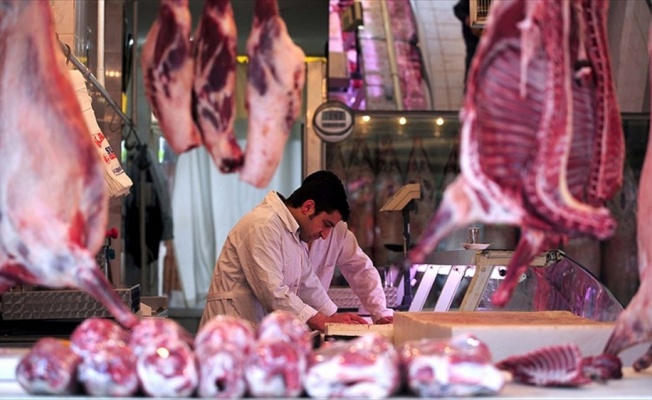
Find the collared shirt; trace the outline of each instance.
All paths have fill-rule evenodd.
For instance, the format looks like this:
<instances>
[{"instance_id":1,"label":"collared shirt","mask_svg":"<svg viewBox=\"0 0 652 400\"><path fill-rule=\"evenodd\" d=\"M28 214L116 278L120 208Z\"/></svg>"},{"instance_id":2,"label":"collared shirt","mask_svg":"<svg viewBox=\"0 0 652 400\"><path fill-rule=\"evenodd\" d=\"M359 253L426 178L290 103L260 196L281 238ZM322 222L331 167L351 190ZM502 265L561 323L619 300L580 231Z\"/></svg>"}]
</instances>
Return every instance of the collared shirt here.
<instances>
[{"instance_id":1,"label":"collared shirt","mask_svg":"<svg viewBox=\"0 0 652 400\"><path fill-rule=\"evenodd\" d=\"M275 310L287 310L296 314L301 321L306 322L319 311L327 315L332 315L337 311L337 307L329 298L326 290L312 270L308 258L307 245L299 239L299 226L278 193L271 191L260 204L242 218L228 234L215 267L200 326L216 315L223 314L237 316L248 320L256 324L267 314Z\"/></svg>"},{"instance_id":2,"label":"collared shirt","mask_svg":"<svg viewBox=\"0 0 652 400\"><path fill-rule=\"evenodd\" d=\"M356 295L357 295L365 309L370 313L374 322L383 317L393 316L393 310L386 308L386 298L378 271L374 266L371 260L359 246L354 234L348 229L348 225L344 222L340 222L332 230L326 239L319 239L312 242L309 252L310 260L319 279L325 288L329 287L333 277L336 265Z\"/></svg>"}]
</instances>

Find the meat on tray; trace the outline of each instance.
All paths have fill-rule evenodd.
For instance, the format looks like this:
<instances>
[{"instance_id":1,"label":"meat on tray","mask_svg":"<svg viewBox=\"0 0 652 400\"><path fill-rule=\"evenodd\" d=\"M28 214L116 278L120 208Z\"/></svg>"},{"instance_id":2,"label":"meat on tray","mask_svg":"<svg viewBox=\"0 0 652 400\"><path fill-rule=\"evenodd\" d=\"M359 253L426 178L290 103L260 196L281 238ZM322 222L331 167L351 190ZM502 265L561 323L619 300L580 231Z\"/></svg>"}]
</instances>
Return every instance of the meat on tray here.
<instances>
[{"instance_id":1,"label":"meat on tray","mask_svg":"<svg viewBox=\"0 0 652 400\"><path fill-rule=\"evenodd\" d=\"M0 66L0 91L12 100L0 102L0 158L4 161L0 173L0 232L0 293L18 283L55 288L78 288L95 297L125 327L132 327L138 320L125 305L97 266L95 256L104 242L108 212L108 196L103 166L84 119L70 80L55 32L49 3L36 0L2 1L0 9L0 41L3 51Z\"/></svg>"},{"instance_id":2,"label":"meat on tray","mask_svg":"<svg viewBox=\"0 0 652 400\"><path fill-rule=\"evenodd\" d=\"M648 220L652 212L652 126L648 134L647 146L639 183L636 218L638 270L640 282L637 292L616 320L615 327L604 349L605 354L617 355L624 350L640 343L650 342L652 338L652 255L650 251L652 247L652 226ZM652 363L652 345L633 365L634 369L638 371L648 368ZM648 40L648 47L650 59L652 59L652 41ZM651 40L652 38L652 29L648 33ZM652 78L652 63L649 70Z\"/></svg>"},{"instance_id":3,"label":"meat on tray","mask_svg":"<svg viewBox=\"0 0 652 400\"><path fill-rule=\"evenodd\" d=\"M390 396L398 390L401 380L398 355L393 345L386 337L376 333L368 333L353 340L328 344L313 352L309 358L308 368L305 380L305 389L309 396L315 398L385 398Z\"/></svg>"},{"instance_id":4,"label":"meat on tray","mask_svg":"<svg viewBox=\"0 0 652 400\"><path fill-rule=\"evenodd\" d=\"M447 397L489 395L494 395L500 392L504 386L505 380L502 374L493 364L488 346L472 335L459 335L449 340L437 339L424 339L405 342L400 348L399 352L407 386L411 392L421 397Z\"/></svg>"},{"instance_id":5,"label":"meat on tray","mask_svg":"<svg viewBox=\"0 0 652 400\"><path fill-rule=\"evenodd\" d=\"M26 355L20 360L16 370L16 378L18 382L28 393L35 394L67 395L77 393L79 386L77 380L77 368L82 358L71 349L69 341L47 337L37 341Z\"/></svg>"},{"instance_id":6,"label":"meat on tray","mask_svg":"<svg viewBox=\"0 0 652 400\"><path fill-rule=\"evenodd\" d=\"M191 52L190 35L192 27L188 0L161 0L158 15L147 36L141 52L141 66L143 73L146 95L153 112L157 119L163 135L175 153L180 154L202 144L200 135L192 116L192 92L194 76L194 65Z\"/></svg>"},{"instance_id":7,"label":"meat on tray","mask_svg":"<svg viewBox=\"0 0 652 400\"><path fill-rule=\"evenodd\" d=\"M301 100L305 79L305 54L290 38L285 23L280 15L277 0L256 0L254 6L254 15L252 27L246 46L249 58L248 77L245 102L248 114L248 130L244 165L240 173L240 179L262 189L268 185L282 157L284 149L290 135L290 130L301 111Z\"/></svg>"},{"instance_id":8,"label":"meat on tray","mask_svg":"<svg viewBox=\"0 0 652 400\"><path fill-rule=\"evenodd\" d=\"M230 0L205 0L195 37L194 52L195 67L194 86L194 110L204 145L208 151L214 163L221 172L232 172L240 168L243 162L243 153L235 138L234 125L236 114L235 88L236 82L237 31Z\"/></svg>"},{"instance_id":9,"label":"meat on tray","mask_svg":"<svg viewBox=\"0 0 652 400\"><path fill-rule=\"evenodd\" d=\"M603 204L621 185L624 154L624 140L606 45L606 1L569 2L558 0L510 0L493 3L488 23L470 69L464 105L461 112L462 126L460 155L461 175L446 189L442 203L409 257L412 263L421 263L447 233L476 221L521 227L521 238L507 268L507 275L492 297L492 302L499 307L507 304L520 276L535 257L570 236L589 235L599 239L609 238L617 224Z\"/></svg>"}]
</instances>

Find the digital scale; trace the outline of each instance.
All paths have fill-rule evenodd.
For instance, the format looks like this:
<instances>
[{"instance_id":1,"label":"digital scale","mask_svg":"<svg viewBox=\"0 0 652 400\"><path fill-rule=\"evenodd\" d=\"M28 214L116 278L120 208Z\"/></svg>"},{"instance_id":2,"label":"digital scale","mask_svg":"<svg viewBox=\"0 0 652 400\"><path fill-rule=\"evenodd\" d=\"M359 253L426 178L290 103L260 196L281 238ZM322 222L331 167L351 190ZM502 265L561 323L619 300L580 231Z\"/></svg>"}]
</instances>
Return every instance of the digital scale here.
<instances>
[{"instance_id":1,"label":"digital scale","mask_svg":"<svg viewBox=\"0 0 652 400\"><path fill-rule=\"evenodd\" d=\"M353 111L343 103L339 101L329 101L322 104L316 109L313 121L313 125L318 136L323 140L330 143L334 143L339 142L345 139L352 133L354 124L354 118Z\"/></svg>"}]
</instances>

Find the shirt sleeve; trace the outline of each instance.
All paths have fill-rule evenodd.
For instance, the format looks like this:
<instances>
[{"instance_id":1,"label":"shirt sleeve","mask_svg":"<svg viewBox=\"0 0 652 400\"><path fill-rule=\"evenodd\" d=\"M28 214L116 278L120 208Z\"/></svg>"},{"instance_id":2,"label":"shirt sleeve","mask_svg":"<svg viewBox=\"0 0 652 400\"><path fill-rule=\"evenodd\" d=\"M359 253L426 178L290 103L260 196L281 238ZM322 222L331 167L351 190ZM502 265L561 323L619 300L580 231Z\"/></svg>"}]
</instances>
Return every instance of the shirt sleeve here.
<instances>
[{"instance_id":1,"label":"shirt sleeve","mask_svg":"<svg viewBox=\"0 0 652 400\"><path fill-rule=\"evenodd\" d=\"M293 312L304 322L316 314L317 310L306 303L288 287L284 274L284 268L287 260L284 260L284 253L285 246L299 246L293 242L293 237L279 224L268 223L262 224L258 223L250 226L248 235L249 239L242 242L238 250L240 260L245 277L250 286L253 293L267 312L283 309ZM301 260L294 260L294 262L301 264Z\"/></svg>"},{"instance_id":2,"label":"shirt sleeve","mask_svg":"<svg viewBox=\"0 0 652 400\"><path fill-rule=\"evenodd\" d=\"M353 233L347 229L344 235L340 252L337 259L337 265L350 286L361 302L364 307L371 315L374 322L383 317L389 316L393 316L393 310L386 308L386 298L385 294L378 271L373 264L371 260L363 251L360 247Z\"/></svg>"}]
</instances>

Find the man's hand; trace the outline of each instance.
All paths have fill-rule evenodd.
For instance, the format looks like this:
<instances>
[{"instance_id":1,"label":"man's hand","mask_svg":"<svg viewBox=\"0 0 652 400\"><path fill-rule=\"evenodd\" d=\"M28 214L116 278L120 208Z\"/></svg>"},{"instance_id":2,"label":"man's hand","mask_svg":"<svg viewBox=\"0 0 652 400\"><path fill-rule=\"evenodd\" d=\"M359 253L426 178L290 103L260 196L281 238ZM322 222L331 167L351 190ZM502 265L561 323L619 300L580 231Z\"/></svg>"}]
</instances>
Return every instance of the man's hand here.
<instances>
[{"instance_id":1,"label":"man's hand","mask_svg":"<svg viewBox=\"0 0 652 400\"><path fill-rule=\"evenodd\" d=\"M387 316L379 319L374 322L376 324L392 324L393 322L393 316Z\"/></svg>"},{"instance_id":2,"label":"man's hand","mask_svg":"<svg viewBox=\"0 0 652 400\"><path fill-rule=\"evenodd\" d=\"M356 324L367 324L366 320L358 315L353 313L337 313L330 316L325 316L327 315L321 313L317 313L306 322L311 329L315 329L323 332L325 329L325 324L328 323Z\"/></svg>"}]
</instances>

